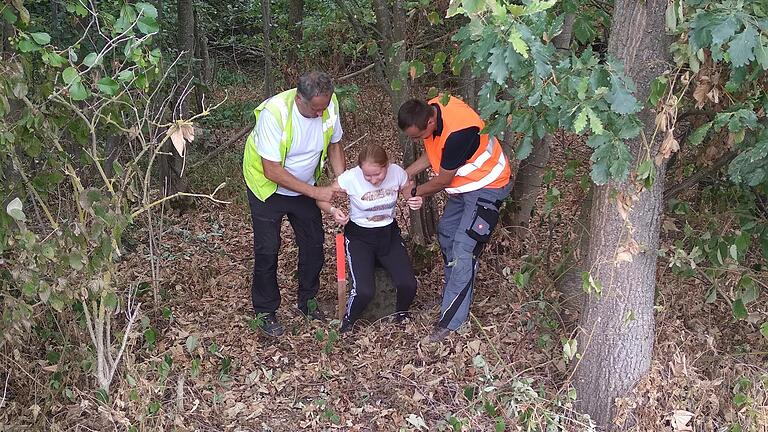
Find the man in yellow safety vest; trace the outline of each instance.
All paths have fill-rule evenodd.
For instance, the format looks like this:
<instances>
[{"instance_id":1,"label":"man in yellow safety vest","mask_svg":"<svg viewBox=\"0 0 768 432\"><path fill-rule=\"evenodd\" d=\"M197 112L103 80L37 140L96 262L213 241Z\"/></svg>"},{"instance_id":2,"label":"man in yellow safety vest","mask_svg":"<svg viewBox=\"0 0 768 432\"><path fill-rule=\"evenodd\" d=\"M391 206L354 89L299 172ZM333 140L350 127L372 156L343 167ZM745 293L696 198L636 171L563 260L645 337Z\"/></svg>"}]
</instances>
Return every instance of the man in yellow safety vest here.
<instances>
[{"instance_id":1,"label":"man in yellow safety vest","mask_svg":"<svg viewBox=\"0 0 768 432\"><path fill-rule=\"evenodd\" d=\"M315 200L328 201L341 190L336 186L317 186L327 158L336 177L345 170L345 161L341 139L343 132L340 124L339 107L330 75L319 72L311 72L300 77L297 87L278 94L261 103L254 111L257 123L245 144L243 167L252 219L254 243L254 262L251 294L254 311L262 317L261 331L276 338L285 332L276 315L281 299L277 278L277 259L281 241L280 229L283 217L287 216L295 235L298 248L298 284L297 307L304 315L324 321L324 315L317 305L315 298L319 288L319 276L324 260L323 250L324 236L321 214Z\"/></svg>"}]
</instances>

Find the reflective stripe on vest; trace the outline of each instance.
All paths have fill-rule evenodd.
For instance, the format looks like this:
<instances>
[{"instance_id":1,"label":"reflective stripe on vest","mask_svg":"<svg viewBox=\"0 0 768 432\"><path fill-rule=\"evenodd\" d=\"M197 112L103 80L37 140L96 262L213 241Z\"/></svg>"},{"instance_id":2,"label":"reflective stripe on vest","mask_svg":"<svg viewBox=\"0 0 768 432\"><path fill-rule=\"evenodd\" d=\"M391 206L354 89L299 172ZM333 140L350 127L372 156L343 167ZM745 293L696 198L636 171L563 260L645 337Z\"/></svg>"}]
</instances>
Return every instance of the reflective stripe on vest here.
<instances>
[{"instance_id":1,"label":"reflective stripe on vest","mask_svg":"<svg viewBox=\"0 0 768 432\"><path fill-rule=\"evenodd\" d=\"M480 148L468 159L466 163L457 169L454 177L449 186L444 189L448 193L464 193L488 187L495 188L504 187L509 182L510 172L510 167L504 152L496 139L485 134L480 134ZM428 138L424 140L426 151L434 172L439 172L442 153L446 142L450 135L454 132L471 127L477 127L481 130L485 127L485 123L473 109L457 98L451 97L446 105L439 103L440 97L436 97L428 102L439 105L442 118L443 130L440 136Z\"/></svg>"},{"instance_id":2,"label":"reflective stripe on vest","mask_svg":"<svg viewBox=\"0 0 768 432\"><path fill-rule=\"evenodd\" d=\"M487 186L497 180L507 166L507 159L502 150L495 159L496 163L488 174L477 180L455 187L449 187L444 190L448 193L462 193L480 189ZM495 138L491 137L485 150L473 161L464 165L457 170L456 176L467 177L468 175L484 166L493 156L495 145L497 142Z\"/></svg>"}]
</instances>

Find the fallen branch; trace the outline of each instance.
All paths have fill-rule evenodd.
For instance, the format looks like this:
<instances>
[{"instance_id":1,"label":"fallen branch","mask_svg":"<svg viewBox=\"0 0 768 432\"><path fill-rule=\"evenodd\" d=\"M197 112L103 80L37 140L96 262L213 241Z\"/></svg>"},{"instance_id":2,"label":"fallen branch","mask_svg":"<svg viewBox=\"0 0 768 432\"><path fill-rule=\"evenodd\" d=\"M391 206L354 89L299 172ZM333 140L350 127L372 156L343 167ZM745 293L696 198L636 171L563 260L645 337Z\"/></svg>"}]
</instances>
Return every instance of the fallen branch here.
<instances>
[{"instance_id":1,"label":"fallen branch","mask_svg":"<svg viewBox=\"0 0 768 432\"><path fill-rule=\"evenodd\" d=\"M244 137L253 129L254 125L248 125L239 130L236 135L231 138L225 143L217 147L198 161L189 167L189 169L194 169L205 163L224 149L235 143L240 140Z\"/></svg>"},{"instance_id":2,"label":"fallen branch","mask_svg":"<svg viewBox=\"0 0 768 432\"><path fill-rule=\"evenodd\" d=\"M664 192L664 201L677 197L676 196L681 192L695 185L704 178L717 172L724 166L731 162L736 156L736 152L732 151L726 153L719 158L707 169L701 169L683 181L668 188Z\"/></svg>"},{"instance_id":3,"label":"fallen branch","mask_svg":"<svg viewBox=\"0 0 768 432\"><path fill-rule=\"evenodd\" d=\"M336 79L337 82L349 79L366 72L374 67L376 63L374 62L363 68L357 71L343 76Z\"/></svg>"},{"instance_id":4,"label":"fallen branch","mask_svg":"<svg viewBox=\"0 0 768 432\"><path fill-rule=\"evenodd\" d=\"M164 202L174 198L183 196L190 197L194 197L205 198L217 203L226 204L231 204L231 201L225 201L217 199L214 196L218 191L226 185L225 181L219 185L211 194L202 194L194 193L178 192L172 195L162 198L151 203L135 211L131 215L132 219L144 212Z\"/></svg>"},{"instance_id":5,"label":"fallen branch","mask_svg":"<svg viewBox=\"0 0 768 432\"><path fill-rule=\"evenodd\" d=\"M365 133L365 134L356 140L349 144L344 147L344 151L348 150L350 148L356 144L368 135L368 133Z\"/></svg>"}]
</instances>

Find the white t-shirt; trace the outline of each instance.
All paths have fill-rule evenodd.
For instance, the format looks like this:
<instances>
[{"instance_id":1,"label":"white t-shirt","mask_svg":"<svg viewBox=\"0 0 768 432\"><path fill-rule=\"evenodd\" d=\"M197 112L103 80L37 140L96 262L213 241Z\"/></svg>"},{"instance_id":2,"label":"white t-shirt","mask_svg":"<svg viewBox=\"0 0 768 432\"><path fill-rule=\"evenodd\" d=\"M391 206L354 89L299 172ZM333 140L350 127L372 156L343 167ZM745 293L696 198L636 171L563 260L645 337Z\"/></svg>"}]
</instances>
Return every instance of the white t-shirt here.
<instances>
[{"instance_id":1,"label":"white t-shirt","mask_svg":"<svg viewBox=\"0 0 768 432\"><path fill-rule=\"evenodd\" d=\"M292 141L286 157L284 168L299 180L311 185L315 184L314 174L319 162L322 152L323 146L322 117L312 118L307 118L302 115L294 103L292 111ZM268 110L262 110L256 128L257 135L256 150L261 157L270 161L281 162L280 147L281 136L283 132L274 116ZM338 115L336 116L333 132L330 143L336 143L340 141L343 133ZM296 196L301 194L297 192L278 186L276 193L284 195ZM332 113L334 109L332 101L328 108Z\"/></svg>"},{"instance_id":2,"label":"white t-shirt","mask_svg":"<svg viewBox=\"0 0 768 432\"><path fill-rule=\"evenodd\" d=\"M360 226L369 228L386 226L393 221L396 204L400 188L407 182L408 176L404 169L398 165L390 164L385 178L377 187L365 180L362 170L359 166L346 171L337 178L339 184L347 193L350 199L350 220Z\"/></svg>"}]
</instances>

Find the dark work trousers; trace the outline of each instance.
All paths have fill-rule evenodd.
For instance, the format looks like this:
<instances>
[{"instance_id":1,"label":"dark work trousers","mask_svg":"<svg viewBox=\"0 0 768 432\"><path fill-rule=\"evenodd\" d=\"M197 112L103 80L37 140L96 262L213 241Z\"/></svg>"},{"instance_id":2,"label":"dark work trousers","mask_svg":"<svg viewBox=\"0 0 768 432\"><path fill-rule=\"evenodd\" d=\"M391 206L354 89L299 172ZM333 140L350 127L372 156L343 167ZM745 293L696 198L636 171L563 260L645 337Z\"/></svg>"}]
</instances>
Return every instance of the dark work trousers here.
<instances>
[{"instance_id":1,"label":"dark work trousers","mask_svg":"<svg viewBox=\"0 0 768 432\"><path fill-rule=\"evenodd\" d=\"M321 214L314 199L306 196L288 196L275 193L262 203L249 189L247 192L251 211L254 242L254 263L252 285L252 302L255 313L273 313L279 308L281 300L280 292L277 282L277 263L281 240L281 223L286 214L294 232L299 253L298 260L298 275L299 279L297 301L297 307L307 314L307 301L315 297L319 288L319 276L324 260L323 249L324 235Z\"/></svg>"},{"instance_id":2,"label":"dark work trousers","mask_svg":"<svg viewBox=\"0 0 768 432\"><path fill-rule=\"evenodd\" d=\"M396 312L407 312L415 296L417 285L411 262L401 236L399 227L395 221L384 227L365 228L357 225L350 221L345 228L345 239L347 259L350 269L352 285L347 305L346 318L353 322L358 318L375 294L374 273L376 261L389 273L397 291Z\"/></svg>"}]
</instances>

